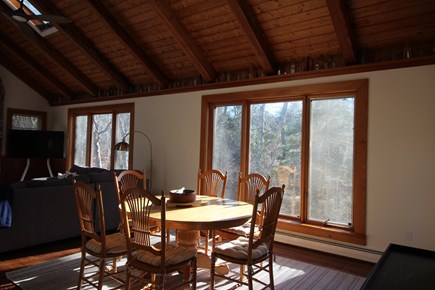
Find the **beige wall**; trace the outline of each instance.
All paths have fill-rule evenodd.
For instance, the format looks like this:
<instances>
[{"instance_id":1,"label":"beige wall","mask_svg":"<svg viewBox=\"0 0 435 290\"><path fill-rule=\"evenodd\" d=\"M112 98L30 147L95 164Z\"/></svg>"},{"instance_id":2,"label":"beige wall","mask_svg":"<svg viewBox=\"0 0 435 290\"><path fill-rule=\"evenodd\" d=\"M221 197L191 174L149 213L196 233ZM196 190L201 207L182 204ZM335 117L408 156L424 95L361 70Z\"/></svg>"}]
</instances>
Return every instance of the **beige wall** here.
<instances>
[{"instance_id":1,"label":"beige wall","mask_svg":"<svg viewBox=\"0 0 435 290\"><path fill-rule=\"evenodd\" d=\"M142 98L127 100L136 102L135 129L148 133L153 143L154 171L153 188L157 191L161 189L168 190L182 186L196 188L196 174L199 163L200 115L201 95L239 91L291 86L366 78L369 79L368 175L367 194L367 246L355 248L351 245L338 246L304 239L296 238L291 234L281 234L277 238L282 241L367 260L376 261L379 256L369 251L383 251L389 243L395 243L435 250L435 77L435 65L373 72L254 86ZM147 168L145 161L147 152L145 139L137 134L135 144L134 168ZM51 118L57 122L51 128L66 129L67 107L52 107L50 111Z\"/></svg>"}]
</instances>

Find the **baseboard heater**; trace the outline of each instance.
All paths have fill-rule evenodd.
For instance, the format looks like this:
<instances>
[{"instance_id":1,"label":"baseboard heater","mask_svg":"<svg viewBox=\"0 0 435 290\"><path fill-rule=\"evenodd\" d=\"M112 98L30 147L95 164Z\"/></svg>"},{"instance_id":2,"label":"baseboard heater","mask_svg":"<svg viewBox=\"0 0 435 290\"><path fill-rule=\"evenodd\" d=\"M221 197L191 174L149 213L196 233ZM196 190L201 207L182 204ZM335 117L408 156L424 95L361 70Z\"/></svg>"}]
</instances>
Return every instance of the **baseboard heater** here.
<instances>
[{"instance_id":1,"label":"baseboard heater","mask_svg":"<svg viewBox=\"0 0 435 290\"><path fill-rule=\"evenodd\" d=\"M289 239L295 239L303 241L307 241L321 245L336 247L338 249L343 249L358 252L364 254L372 255L375 257L368 258L366 257L362 259L373 262L376 262L384 252L381 251L365 248L355 246L347 244L344 244L332 241L325 240L314 237L307 236L291 233L280 231L276 231L276 237L278 242L285 242L286 238ZM342 255L349 256L353 258L361 259L362 257L358 255L346 254L340 253L336 254ZM312 248L308 245L298 244L297 246ZM322 249L314 249L317 250L322 251Z\"/></svg>"}]
</instances>

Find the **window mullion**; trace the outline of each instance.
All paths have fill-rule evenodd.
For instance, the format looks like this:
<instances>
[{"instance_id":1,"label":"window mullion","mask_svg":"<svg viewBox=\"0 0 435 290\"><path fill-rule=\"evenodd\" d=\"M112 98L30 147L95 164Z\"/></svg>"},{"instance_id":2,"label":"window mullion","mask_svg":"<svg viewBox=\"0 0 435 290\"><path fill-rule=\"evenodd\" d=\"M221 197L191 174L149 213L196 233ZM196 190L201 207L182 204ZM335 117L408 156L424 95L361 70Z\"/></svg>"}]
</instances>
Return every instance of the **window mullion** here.
<instances>
[{"instance_id":1,"label":"window mullion","mask_svg":"<svg viewBox=\"0 0 435 290\"><path fill-rule=\"evenodd\" d=\"M302 174L300 183L301 187L301 201L300 208L301 206L300 217L300 222L307 222L308 218L308 183L309 145L309 132L310 116L309 118L310 110L310 100L308 94L303 97L303 114L302 123L302 139L301 176Z\"/></svg>"},{"instance_id":2,"label":"window mullion","mask_svg":"<svg viewBox=\"0 0 435 290\"><path fill-rule=\"evenodd\" d=\"M244 101L242 105L242 113L241 136L241 146L240 171L241 171L243 175L245 175L249 173L249 150L250 138L249 140L250 134L249 135L250 129L250 103L246 101Z\"/></svg>"},{"instance_id":3,"label":"window mullion","mask_svg":"<svg viewBox=\"0 0 435 290\"><path fill-rule=\"evenodd\" d=\"M87 137L88 135L86 142L86 165L89 166L90 166L91 160L91 153L92 141L93 135L92 137L93 125L93 118L94 114L90 113L86 116L88 116L87 123Z\"/></svg>"},{"instance_id":4,"label":"window mullion","mask_svg":"<svg viewBox=\"0 0 435 290\"><path fill-rule=\"evenodd\" d=\"M114 150L113 149L115 145L116 136L117 128L116 124L117 118L117 113L113 112L112 115L112 123L111 146L110 146L112 154L110 156L110 168L114 168L115 158ZM133 144L130 145L133 146Z\"/></svg>"}]
</instances>

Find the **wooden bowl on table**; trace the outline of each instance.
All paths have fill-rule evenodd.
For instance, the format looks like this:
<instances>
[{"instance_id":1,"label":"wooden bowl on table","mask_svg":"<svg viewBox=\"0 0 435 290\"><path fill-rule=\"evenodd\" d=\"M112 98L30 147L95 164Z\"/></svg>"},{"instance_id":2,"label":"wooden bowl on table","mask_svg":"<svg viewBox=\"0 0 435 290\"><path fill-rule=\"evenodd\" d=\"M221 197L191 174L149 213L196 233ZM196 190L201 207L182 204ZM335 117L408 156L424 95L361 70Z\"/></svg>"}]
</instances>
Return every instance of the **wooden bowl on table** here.
<instances>
[{"instance_id":1,"label":"wooden bowl on table","mask_svg":"<svg viewBox=\"0 0 435 290\"><path fill-rule=\"evenodd\" d=\"M196 201L196 190L184 189L182 190L171 190L169 193L169 201L175 203L191 203Z\"/></svg>"}]
</instances>

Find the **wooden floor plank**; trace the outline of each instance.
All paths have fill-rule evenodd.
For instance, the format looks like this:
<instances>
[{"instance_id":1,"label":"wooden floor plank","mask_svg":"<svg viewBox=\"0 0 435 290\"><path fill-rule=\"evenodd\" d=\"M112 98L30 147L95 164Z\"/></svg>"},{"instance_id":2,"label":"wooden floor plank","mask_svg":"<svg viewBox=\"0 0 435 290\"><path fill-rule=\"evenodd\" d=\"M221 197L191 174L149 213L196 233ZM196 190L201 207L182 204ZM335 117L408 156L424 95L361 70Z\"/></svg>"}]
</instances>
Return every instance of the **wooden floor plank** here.
<instances>
[{"instance_id":1,"label":"wooden floor plank","mask_svg":"<svg viewBox=\"0 0 435 290\"><path fill-rule=\"evenodd\" d=\"M9 271L42 263L46 261L79 252L80 242L80 238L75 238L59 242L42 245L20 250L0 254L0 289L4 290L19 289L6 279L5 273ZM335 269L339 271L363 277L367 277L374 265L373 263L340 256L299 247L284 244L280 243L276 243L274 248L276 255L324 267Z\"/></svg>"}]
</instances>

